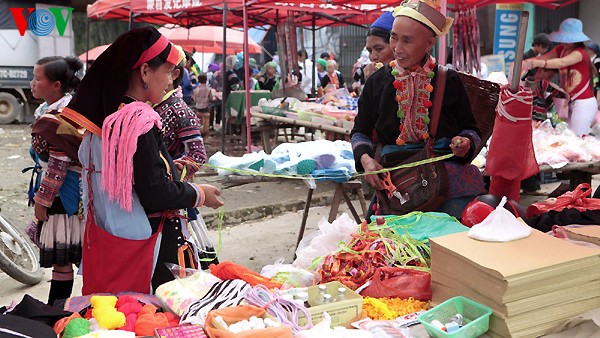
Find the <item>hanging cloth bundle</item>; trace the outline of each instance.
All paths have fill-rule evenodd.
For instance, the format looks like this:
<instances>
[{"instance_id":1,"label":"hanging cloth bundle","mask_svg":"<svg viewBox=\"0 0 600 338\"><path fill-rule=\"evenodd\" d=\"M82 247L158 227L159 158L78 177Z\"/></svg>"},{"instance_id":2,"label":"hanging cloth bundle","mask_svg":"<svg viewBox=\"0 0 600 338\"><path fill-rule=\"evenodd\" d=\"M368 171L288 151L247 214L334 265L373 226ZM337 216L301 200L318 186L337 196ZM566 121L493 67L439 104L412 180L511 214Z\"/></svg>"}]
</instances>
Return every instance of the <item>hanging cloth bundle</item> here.
<instances>
[{"instance_id":1,"label":"hanging cloth bundle","mask_svg":"<svg viewBox=\"0 0 600 338\"><path fill-rule=\"evenodd\" d=\"M481 71L481 62L479 44L480 35L478 22L476 14L476 10L474 7L457 11L455 14L455 23L453 26L453 38L454 42L453 57L453 65L455 70L469 73L476 72L478 75Z\"/></svg>"}]
</instances>

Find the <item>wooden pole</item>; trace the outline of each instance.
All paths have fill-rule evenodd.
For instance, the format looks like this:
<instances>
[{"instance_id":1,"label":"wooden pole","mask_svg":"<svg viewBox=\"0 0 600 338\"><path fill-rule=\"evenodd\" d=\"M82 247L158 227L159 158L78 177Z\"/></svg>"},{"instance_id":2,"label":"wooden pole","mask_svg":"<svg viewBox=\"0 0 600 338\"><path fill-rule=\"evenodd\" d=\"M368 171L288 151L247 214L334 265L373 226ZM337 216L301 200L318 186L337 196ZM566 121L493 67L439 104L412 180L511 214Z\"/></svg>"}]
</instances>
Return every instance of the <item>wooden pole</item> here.
<instances>
[{"instance_id":1,"label":"wooden pole","mask_svg":"<svg viewBox=\"0 0 600 338\"><path fill-rule=\"evenodd\" d=\"M521 68L523 59L525 43L526 38L529 15L529 11L522 11L519 26L518 38L517 42L516 51L516 55L514 63L513 72L511 82L511 92L516 93L519 89Z\"/></svg>"},{"instance_id":2,"label":"wooden pole","mask_svg":"<svg viewBox=\"0 0 600 338\"><path fill-rule=\"evenodd\" d=\"M243 15L244 37L243 43L244 63L244 71L245 77L244 81L245 93L245 111L246 131L247 153L251 153L251 124L250 107L251 103L250 96L250 81L249 62L249 57L248 50L249 52L248 39L248 24L247 1L243 0Z\"/></svg>"}]
</instances>

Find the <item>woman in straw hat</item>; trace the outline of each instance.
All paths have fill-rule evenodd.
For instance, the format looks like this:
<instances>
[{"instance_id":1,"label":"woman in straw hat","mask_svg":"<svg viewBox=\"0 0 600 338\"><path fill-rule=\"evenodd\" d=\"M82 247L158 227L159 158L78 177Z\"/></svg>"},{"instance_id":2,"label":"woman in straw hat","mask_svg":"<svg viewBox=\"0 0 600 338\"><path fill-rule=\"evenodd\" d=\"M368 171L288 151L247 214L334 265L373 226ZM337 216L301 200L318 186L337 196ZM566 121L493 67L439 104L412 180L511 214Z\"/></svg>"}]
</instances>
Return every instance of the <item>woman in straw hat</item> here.
<instances>
[{"instance_id":1,"label":"woman in straw hat","mask_svg":"<svg viewBox=\"0 0 600 338\"><path fill-rule=\"evenodd\" d=\"M570 96L570 112L568 122L571 130L578 136L584 136L588 134L594 120L598 107L593 90L593 75L595 70L587 53L584 42L590 40L583 32L582 22L578 19L568 18L561 23L558 31L551 33L549 37L551 41L561 43L549 52L539 57L530 59L524 61L524 69L540 68L559 69L561 86Z\"/></svg>"},{"instance_id":2,"label":"woman in straw hat","mask_svg":"<svg viewBox=\"0 0 600 338\"><path fill-rule=\"evenodd\" d=\"M119 37L98 59L82 81L73 100L63 111L63 117L87 129L79 150L79 159L83 165L82 177L86 227L84 236L82 266L84 295L101 292L116 293L126 291L149 293L160 285L175 278L164 263L192 266L182 230L182 220L179 209L203 206L215 208L223 204L218 198L219 191L216 187L180 181L180 174L164 144L160 132L161 118L146 102L155 104L161 102L172 79L172 73L179 59L179 53L169 41L153 27L132 29Z\"/></svg>"},{"instance_id":3,"label":"woman in straw hat","mask_svg":"<svg viewBox=\"0 0 600 338\"><path fill-rule=\"evenodd\" d=\"M426 2L413 0L403 2L394 12L395 19L392 26L390 41L391 48L394 53L394 60L375 72L367 81L359 101L358 112L351 135L351 140L357 169L369 172L380 170L383 166L375 160L375 152L378 144L383 145L383 153L419 148L423 146L429 137L429 126L431 119L431 109L436 90L435 85L439 67L429 53L436 42L437 38L446 35L453 21L439 12L439 8L433 7ZM452 153L456 155L445 162L449 182L447 200L438 210L459 217L468 202L483 190L483 179L476 167L470 165L475 149L481 140L466 92L458 73L448 69L438 128L435 137L435 150L444 153ZM375 189L383 190L384 186L381 177L376 174L366 175L367 180Z\"/></svg>"}]
</instances>

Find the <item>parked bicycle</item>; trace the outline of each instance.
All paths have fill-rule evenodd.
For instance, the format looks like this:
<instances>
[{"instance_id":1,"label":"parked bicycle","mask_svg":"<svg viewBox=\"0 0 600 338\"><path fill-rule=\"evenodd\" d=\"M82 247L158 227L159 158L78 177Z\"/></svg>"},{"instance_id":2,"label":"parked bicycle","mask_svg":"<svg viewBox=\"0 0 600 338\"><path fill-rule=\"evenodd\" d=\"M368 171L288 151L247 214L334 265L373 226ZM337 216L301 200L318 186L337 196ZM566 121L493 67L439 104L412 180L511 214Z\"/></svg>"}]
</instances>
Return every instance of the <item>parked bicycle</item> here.
<instances>
[{"instance_id":1,"label":"parked bicycle","mask_svg":"<svg viewBox=\"0 0 600 338\"><path fill-rule=\"evenodd\" d=\"M44 275L44 270L40 268L38 253L30 239L21 231L0 214L0 269L6 273L12 278L22 283L29 285L34 285L40 282Z\"/></svg>"}]
</instances>

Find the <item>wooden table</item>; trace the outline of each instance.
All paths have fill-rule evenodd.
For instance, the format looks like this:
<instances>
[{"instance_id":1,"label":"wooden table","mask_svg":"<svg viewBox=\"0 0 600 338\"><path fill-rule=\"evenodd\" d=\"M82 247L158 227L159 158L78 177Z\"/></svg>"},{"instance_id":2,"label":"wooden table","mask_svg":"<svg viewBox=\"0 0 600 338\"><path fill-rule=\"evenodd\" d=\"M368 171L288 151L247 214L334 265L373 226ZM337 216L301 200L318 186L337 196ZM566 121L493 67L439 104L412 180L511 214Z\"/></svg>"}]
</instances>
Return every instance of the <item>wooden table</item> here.
<instances>
[{"instance_id":1,"label":"wooden table","mask_svg":"<svg viewBox=\"0 0 600 338\"><path fill-rule=\"evenodd\" d=\"M237 119L238 123L241 123L246 113L246 95L245 91L232 91L227 98L226 108L232 109L236 111L237 115L235 115ZM271 92L263 90L250 90L250 106L257 106L259 99L265 98L271 100Z\"/></svg>"},{"instance_id":2,"label":"wooden table","mask_svg":"<svg viewBox=\"0 0 600 338\"><path fill-rule=\"evenodd\" d=\"M260 130L263 143L263 147L266 153L270 153L272 149L269 135L271 130L279 128L293 126L300 126L317 129L324 131L328 131L339 134L350 135L351 130L340 127L322 124L313 123L313 122L267 114L251 111L251 116L268 122L274 127L272 128L264 127Z\"/></svg>"},{"instance_id":3,"label":"wooden table","mask_svg":"<svg viewBox=\"0 0 600 338\"><path fill-rule=\"evenodd\" d=\"M543 165L539 166L540 170L540 173L550 173L554 172L561 173L566 176L565 179L569 179L570 183L570 190L574 190L578 185L582 183L586 183L591 184L592 180L592 176L596 174L600 174L600 162L596 161L592 161L590 162L580 162L570 163L563 167L555 169L548 165Z\"/></svg>"},{"instance_id":4,"label":"wooden table","mask_svg":"<svg viewBox=\"0 0 600 338\"><path fill-rule=\"evenodd\" d=\"M539 173L561 173L564 175L564 179L568 179L570 182L570 190L574 190L579 184L584 183L591 184L593 175L600 174L600 161L592 161L588 162L573 162L559 168L554 168L549 165L539 165ZM489 176L484 170L484 176Z\"/></svg>"}]
</instances>

